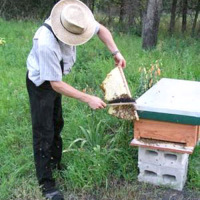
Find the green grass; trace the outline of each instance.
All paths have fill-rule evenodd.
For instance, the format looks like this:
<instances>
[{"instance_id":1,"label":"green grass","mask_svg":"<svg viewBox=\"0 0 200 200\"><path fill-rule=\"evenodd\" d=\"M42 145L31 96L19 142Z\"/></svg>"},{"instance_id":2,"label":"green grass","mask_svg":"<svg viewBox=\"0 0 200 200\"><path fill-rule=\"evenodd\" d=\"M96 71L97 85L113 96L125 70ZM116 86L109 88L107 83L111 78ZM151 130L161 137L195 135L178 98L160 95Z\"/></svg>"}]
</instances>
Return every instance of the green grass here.
<instances>
[{"instance_id":1,"label":"green grass","mask_svg":"<svg viewBox=\"0 0 200 200\"><path fill-rule=\"evenodd\" d=\"M107 110L93 111L86 105L73 99L63 97L63 107L65 126L62 134L64 143L63 163L66 167L61 174L55 174L63 190L73 191L83 197L85 193L97 194L99 200L102 193L103 188L104 198L107 191L113 193L112 186L114 182L130 184L128 188L132 185L136 187L136 181L138 172L137 165L137 148L130 147L129 144L133 136L132 129L132 123L120 120L112 117L107 114ZM0 19L0 38L5 38L6 44L0 47L0 89L1 93L0 102L0 200L17 199L41 199L35 176L35 171L33 163L32 142L32 138L28 97L25 84L26 64L26 59L32 45L32 38L35 31L40 24L39 22L7 21ZM140 75L139 68L142 67L150 68L151 64L159 60L161 71L161 77L183 79L200 81L200 41L187 37L174 37L170 38L161 33L157 48L150 52L141 50L141 38L133 35L118 34L114 36L117 44L127 61L127 66L125 72L132 94L136 97L138 88L140 84ZM85 45L78 47L77 54L77 62L74 67L71 74L64 78L66 82L81 90L85 89L89 93L99 96L103 98L103 94L99 86L104 79L107 73L114 67L114 63L108 51L100 41L96 37ZM195 191L200 190L200 147L198 146L190 159L188 177L186 187ZM122 188L122 193L119 191L113 195L125 196L126 192ZM137 190L132 190L132 193L137 192Z\"/></svg>"}]
</instances>

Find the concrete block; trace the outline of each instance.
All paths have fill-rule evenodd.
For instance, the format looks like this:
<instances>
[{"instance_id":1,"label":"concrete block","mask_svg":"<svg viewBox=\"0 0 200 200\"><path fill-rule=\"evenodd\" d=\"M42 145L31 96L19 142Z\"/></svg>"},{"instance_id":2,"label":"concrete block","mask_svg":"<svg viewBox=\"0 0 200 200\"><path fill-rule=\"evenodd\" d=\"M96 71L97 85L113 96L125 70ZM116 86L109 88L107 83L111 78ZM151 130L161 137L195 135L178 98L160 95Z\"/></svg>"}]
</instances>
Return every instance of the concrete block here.
<instances>
[{"instance_id":1,"label":"concrete block","mask_svg":"<svg viewBox=\"0 0 200 200\"><path fill-rule=\"evenodd\" d=\"M142 182L146 182L149 183L156 185L162 185L167 186L174 189L181 191L183 188L186 181L187 175L188 165L188 161L186 164L184 169L161 166L147 163L139 162L138 165L140 172L138 176L138 180Z\"/></svg>"},{"instance_id":2,"label":"concrete block","mask_svg":"<svg viewBox=\"0 0 200 200\"><path fill-rule=\"evenodd\" d=\"M160 166L151 164L138 163L139 170L140 172L138 176L138 180L142 182L152 183L153 184L158 185L162 184L162 179L160 171Z\"/></svg>"},{"instance_id":3,"label":"concrete block","mask_svg":"<svg viewBox=\"0 0 200 200\"><path fill-rule=\"evenodd\" d=\"M159 154L161 154L159 150L150 149L141 147L139 147L138 150L138 162L147 163L158 165L161 165L162 163L162 161L160 159L161 155Z\"/></svg>"},{"instance_id":4,"label":"concrete block","mask_svg":"<svg viewBox=\"0 0 200 200\"><path fill-rule=\"evenodd\" d=\"M185 169L186 166L188 162L189 154L184 153L184 154L172 152L163 151L159 150L151 149L147 148L139 147L138 152L138 162L153 164L155 165L168 167Z\"/></svg>"}]
</instances>

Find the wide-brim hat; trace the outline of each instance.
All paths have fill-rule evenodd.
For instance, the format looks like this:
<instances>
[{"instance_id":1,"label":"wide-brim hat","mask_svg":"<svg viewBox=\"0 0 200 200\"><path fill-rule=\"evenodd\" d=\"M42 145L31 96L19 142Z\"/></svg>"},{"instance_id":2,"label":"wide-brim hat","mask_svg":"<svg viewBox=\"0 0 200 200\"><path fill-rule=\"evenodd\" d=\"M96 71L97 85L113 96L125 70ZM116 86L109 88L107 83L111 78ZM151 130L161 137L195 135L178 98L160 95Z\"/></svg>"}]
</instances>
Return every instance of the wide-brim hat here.
<instances>
[{"instance_id":1,"label":"wide-brim hat","mask_svg":"<svg viewBox=\"0 0 200 200\"><path fill-rule=\"evenodd\" d=\"M61 0L54 6L51 12L50 18L51 20L52 29L57 38L63 42L64 43L70 45L75 46L83 44L89 40L90 40L93 35L94 35L97 24L92 13L88 7L82 2L78 0Z\"/></svg>"}]
</instances>

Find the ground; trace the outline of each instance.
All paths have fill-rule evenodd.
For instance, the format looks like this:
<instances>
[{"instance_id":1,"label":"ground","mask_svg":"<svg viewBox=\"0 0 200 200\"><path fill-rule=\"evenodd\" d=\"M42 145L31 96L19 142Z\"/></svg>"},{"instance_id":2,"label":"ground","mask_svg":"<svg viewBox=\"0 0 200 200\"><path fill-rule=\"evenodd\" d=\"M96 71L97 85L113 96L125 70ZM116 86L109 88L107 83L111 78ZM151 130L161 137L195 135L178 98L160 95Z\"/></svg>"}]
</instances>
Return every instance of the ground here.
<instances>
[{"instance_id":1,"label":"ground","mask_svg":"<svg viewBox=\"0 0 200 200\"><path fill-rule=\"evenodd\" d=\"M140 183L137 181L133 184L120 182L122 183L113 183L113 185L109 187L105 193L105 189L101 190L97 189L93 194L83 193L78 194L76 193L69 192L65 192L65 197L69 200L200 200L200 192L198 191L193 191L187 188L187 186L185 187L183 191L178 191L167 188L154 186L149 184Z\"/></svg>"}]
</instances>

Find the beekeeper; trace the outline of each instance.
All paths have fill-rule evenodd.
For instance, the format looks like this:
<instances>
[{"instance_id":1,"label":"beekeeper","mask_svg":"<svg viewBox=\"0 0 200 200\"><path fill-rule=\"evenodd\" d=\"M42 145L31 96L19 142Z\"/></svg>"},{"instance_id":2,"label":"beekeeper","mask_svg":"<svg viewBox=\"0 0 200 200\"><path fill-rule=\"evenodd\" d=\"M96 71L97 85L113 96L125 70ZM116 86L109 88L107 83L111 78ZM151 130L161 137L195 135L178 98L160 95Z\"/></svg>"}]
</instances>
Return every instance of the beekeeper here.
<instances>
[{"instance_id":1,"label":"beekeeper","mask_svg":"<svg viewBox=\"0 0 200 200\"><path fill-rule=\"evenodd\" d=\"M61 100L62 94L68 97L71 97L86 103L93 109L101 109L107 106L104 101L97 97L81 92L65 82L62 81L62 76L69 73L76 60L76 46L81 45L87 42L96 34L107 47L113 56L116 64L125 67L126 62L117 47L109 30L95 20L93 14L85 4L78 0L61 0L53 8L51 12L50 18L46 20L44 24L36 32L33 39L33 46L27 60L27 80L26 80L30 103L32 121L33 139L34 159L38 181L44 196L48 199L59 200L64 199L63 195L56 187L54 178L52 176L52 168L60 169L60 165L62 153L62 139L60 135L64 123L63 122Z\"/></svg>"}]
</instances>

